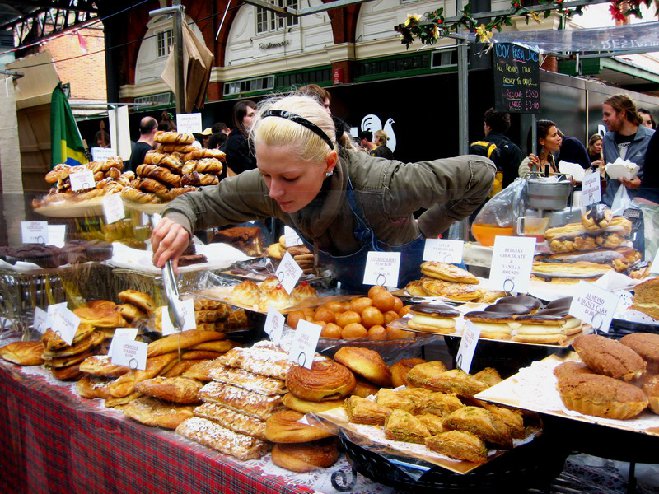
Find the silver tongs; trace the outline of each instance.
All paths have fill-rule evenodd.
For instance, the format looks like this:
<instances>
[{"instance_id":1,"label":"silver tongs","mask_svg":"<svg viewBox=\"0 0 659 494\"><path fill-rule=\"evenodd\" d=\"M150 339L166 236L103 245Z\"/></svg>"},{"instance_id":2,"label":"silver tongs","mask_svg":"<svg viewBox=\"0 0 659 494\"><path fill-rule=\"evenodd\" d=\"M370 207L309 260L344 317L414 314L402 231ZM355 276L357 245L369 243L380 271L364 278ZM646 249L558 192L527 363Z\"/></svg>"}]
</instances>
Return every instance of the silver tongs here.
<instances>
[{"instance_id":1,"label":"silver tongs","mask_svg":"<svg viewBox=\"0 0 659 494\"><path fill-rule=\"evenodd\" d=\"M184 316L180 309L180 299L176 277L171 260L168 260L162 270L162 280L169 316L172 323L176 330L180 333L184 325Z\"/></svg>"}]
</instances>

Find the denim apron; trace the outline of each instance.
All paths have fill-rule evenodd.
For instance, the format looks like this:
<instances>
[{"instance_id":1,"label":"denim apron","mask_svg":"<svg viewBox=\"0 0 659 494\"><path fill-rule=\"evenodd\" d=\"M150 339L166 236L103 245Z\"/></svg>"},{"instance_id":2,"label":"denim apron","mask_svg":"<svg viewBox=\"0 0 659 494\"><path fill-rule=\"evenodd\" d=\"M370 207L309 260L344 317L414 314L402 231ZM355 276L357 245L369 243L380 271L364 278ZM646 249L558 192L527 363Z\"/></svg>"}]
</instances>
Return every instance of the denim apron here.
<instances>
[{"instance_id":1,"label":"denim apron","mask_svg":"<svg viewBox=\"0 0 659 494\"><path fill-rule=\"evenodd\" d=\"M391 246L378 240L366 220L361 207L356 199L351 181L348 178L347 198L354 220L353 234L361 246L355 253L342 256L335 256L321 250L314 249L314 245L301 235L300 237L304 244L313 252L318 252L318 263L331 269L336 280L341 282L342 288L347 290L365 293L371 286L362 284L368 251L401 252L398 286L402 287L412 280L419 278L425 241L423 235L405 244L397 246Z\"/></svg>"}]
</instances>

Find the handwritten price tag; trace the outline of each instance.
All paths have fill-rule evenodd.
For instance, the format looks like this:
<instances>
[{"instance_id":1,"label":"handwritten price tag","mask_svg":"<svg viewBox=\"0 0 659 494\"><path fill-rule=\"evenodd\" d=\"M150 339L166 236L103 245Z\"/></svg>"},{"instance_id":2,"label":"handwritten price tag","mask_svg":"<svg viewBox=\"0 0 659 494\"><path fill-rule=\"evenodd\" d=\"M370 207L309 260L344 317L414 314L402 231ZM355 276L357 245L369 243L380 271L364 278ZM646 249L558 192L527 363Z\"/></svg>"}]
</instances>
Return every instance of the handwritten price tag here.
<instances>
[{"instance_id":1,"label":"handwritten price tag","mask_svg":"<svg viewBox=\"0 0 659 494\"><path fill-rule=\"evenodd\" d=\"M601 202L601 180L599 171L595 171L590 173L586 173L582 181L582 205L587 206L591 204L595 204Z\"/></svg>"},{"instance_id":2,"label":"handwritten price tag","mask_svg":"<svg viewBox=\"0 0 659 494\"><path fill-rule=\"evenodd\" d=\"M112 359L114 352L115 348L119 342L123 340L134 341L138 333L137 328L116 328L114 334L114 335L110 343L108 354ZM117 365L123 365L122 363Z\"/></svg>"},{"instance_id":3,"label":"handwritten price tag","mask_svg":"<svg viewBox=\"0 0 659 494\"><path fill-rule=\"evenodd\" d=\"M315 352L322 328L320 325L313 324L303 320L300 320L292 338L291 345L288 355L288 360L306 368L311 369L314 360Z\"/></svg>"},{"instance_id":4,"label":"handwritten price tag","mask_svg":"<svg viewBox=\"0 0 659 494\"><path fill-rule=\"evenodd\" d=\"M269 336L269 338L274 344L279 345L283 334L284 317L281 313L274 309L270 308L267 315L266 320L264 324L264 330Z\"/></svg>"},{"instance_id":5,"label":"handwritten price tag","mask_svg":"<svg viewBox=\"0 0 659 494\"><path fill-rule=\"evenodd\" d=\"M591 324L594 329L608 333L611 321L618 305L620 296L616 294L603 289L593 284L581 281L577 286L575 292L577 295L573 297L568 313L578 319L585 323Z\"/></svg>"},{"instance_id":6,"label":"handwritten price tag","mask_svg":"<svg viewBox=\"0 0 659 494\"><path fill-rule=\"evenodd\" d=\"M191 114L176 114L176 118L177 132L182 133L201 133L203 129L202 128L202 122L201 113L195 113Z\"/></svg>"},{"instance_id":7,"label":"handwritten price tag","mask_svg":"<svg viewBox=\"0 0 659 494\"><path fill-rule=\"evenodd\" d=\"M280 263L276 272L276 275L282 285L288 294L291 293L297 283L303 272L299 265L295 261L291 255L287 252Z\"/></svg>"},{"instance_id":8,"label":"handwritten price tag","mask_svg":"<svg viewBox=\"0 0 659 494\"><path fill-rule=\"evenodd\" d=\"M51 329L57 333L63 341L65 341L68 345L72 345L74 337L80 323L80 318L67 308L63 307L49 315Z\"/></svg>"},{"instance_id":9,"label":"handwritten price tag","mask_svg":"<svg viewBox=\"0 0 659 494\"><path fill-rule=\"evenodd\" d=\"M91 170L85 170L69 175L72 191L85 190L95 188L96 184L94 177L94 175Z\"/></svg>"},{"instance_id":10,"label":"handwritten price tag","mask_svg":"<svg viewBox=\"0 0 659 494\"><path fill-rule=\"evenodd\" d=\"M125 213L124 204L121 198L120 194L107 194L103 200L103 207L105 219L107 224L111 224L115 222L119 221L125 218Z\"/></svg>"},{"instance_id":11,"label":"handwritten price tag","mask_svg":"<svg viewBox=\"0 0 659 494\"><path fill-rule=\"evenodd\" d=\"M393 288L398 286L398 282L400 267L400 252L389 252L369 251L367 254L367 260L363 280L363 284L384 286Z\"/></svg>"},{"instance_id":12,"label":"handwritten price tag","mask_svg":"<svg viewBox=\"0 0 659 494\"><path fill-rule=\"evenodd\" d=\"M423 257L423 261L432 261L450 263L458 263L462 262L464 246L464 241L459 240L427 239L424 246Z\"/></svg>"},{"instance_id":13,"label":"handwritten price tag","mask_svg":"<svg viewBox=\"0 0 659 494\"><path fill-rule=\"evenodd\" d=\"M33 326L39 333L43 334L48 328L48 313L40 308L35 306L34 315L34 321Z\"/></svg>"},{"instance_id":14,"label":"handwritten price tag","mask_svg":"<svg viewBox=\"0 0 659 494\"><path fill-rule=\"evenodd\" d=\"M480 335L480 329L467 320L465 320L465 325L456 358L456 366L468 374L470 372L470 368Z\"/></svg>"},{"instance_id":15,"label":"handwritten price tag","mask_svg":"<svg viewBox=\"0 0 659 494\"><path fill-rule=\"evenodd\" d=\"M196 328L196 325L194 311L194 299L188 299L180 302L178 306L179 311L182 313L184 320L184 324L180 331L183 331ZM174 326L169 316L169 313L166 307L162 307L162 335L164 336L179 332Z\"/></svg>"},{"instance_id":16,"label":"handwritten price tag","mask_svg":"<svg viewBox=\"0 0 659 494\"><path fill-rule=\"evenodd\" d=\"M114 352L111 357L112 364L117 365L126 366L134 370L145 370L147 361L147 343L139 342L124 338L119 340L115 345Z\"/></svg>"},{"instance_id":17,"label":"handwritten price tag","mask_svg":"<svg viewBox=\"0 0 659 494\"><path fill-rule=\"evenodd\" d=\"M295 230L287 226L284 226L284 231L286 247L290 247L300 245L304 245L301 239Z\"/></svg>"},{"instance_id":18,"label":"handwritten price tag","mask_svg":"<svg viewBox=\"0 0 659 494\"><path fill-rule=\"evenodd\" d=\"M114 148L91 147L90 152L91 150L92 160L95 161L99 161L103 162L108 160L117 156L117 153Z\"/></svg>"},{"instance_id":19,"label":"handwritten price tag","mask_svg":"<svg viewBox=\"0 0 659 494\"><path fill-rule=\"evenodd\" d=\"M48 221L21 221L21 231L22 243L26 244L47 244L49 240Z\"/></svg>"},{"instance_id":20,"label":"handwritten price tag","mask_svg":"<svg viewBox=\"0 0 659 494\"><path fill-rule=\"evenodd\" d=\"M489 280L489 289L526 293L528 288L535 250L535 238L529 237L497 236L495 240Z\"/></svg>"}]
</instances>

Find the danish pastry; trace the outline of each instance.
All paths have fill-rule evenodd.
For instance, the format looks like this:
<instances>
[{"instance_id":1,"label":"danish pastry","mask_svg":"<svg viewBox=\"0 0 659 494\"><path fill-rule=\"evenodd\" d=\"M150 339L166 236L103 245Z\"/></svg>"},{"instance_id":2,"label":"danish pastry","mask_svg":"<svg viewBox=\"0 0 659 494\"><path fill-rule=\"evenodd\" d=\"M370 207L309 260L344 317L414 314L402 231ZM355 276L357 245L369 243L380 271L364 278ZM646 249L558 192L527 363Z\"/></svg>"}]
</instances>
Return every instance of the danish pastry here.
<instances>
[{"instance_id":1,"label":"danish pastry","mask_svg":"<svg viewBox=\"0 0 659 494\"><path fill-rule=\"evenodd\" d=\"M275 413L266 420L265 431L266 439L276 443L300 443L322 439L335 435L327 428L317 425L311 425L300 421L304 416L304 414L291 410L285 410Z\"/></svg>"},{"instance_id":2,"label":"danish pastry","mask_svg":"<svg viewBox=\"0 0 659 494\"><path fill-rule=\"evenodd\" d=\"M299 398L307 400L320 402L334 400L347 396L354 389L356 382L354 375L349 369L340 363L329 360L313 361L311 370L304 367L295 365L291 367L286 376L286 386L290 392Z\"/></svg>"},{"instance_id":3,"label":"danish pastry","mask_svg":"<svg viewBox=\"0 0 659 494\"><path fill-rule=\"evenodd\" d=\"M241 460L254 459L259 458L267 453L269 449L268 443L252 437L235 432L207 419L199 417L193 417L184 421L176 428L176 432L185 437L225 454L231 455Z\"/></svg>"},{"instance_id":4,"label":"danish pastry","mask_svg":"<svg viewBox=\"0 0 659 494\"><path fill-rule=\"evenodd\" d=\"M391 372L382 358L379 353L364 347L342 347L334 354L334 359L365 379L380 386L391 386Z\"/></svg>"},{"instance_id":5,"label":"danish pastry","mask_svg":"<svg viewBox=\"0 0 659 494\"><path fill-rule=\"evenodd\" d=\"M200 383L192 379L181 377L167 377L160 376L142 381L137 384L135 389L139 392L145 395L162 400L179 404L194 404L200 402L199 393L202 387Z\"/></svg>"},{"instance_id":6,"label":"danish pastry","mask_svg":"<svg viewBox=\"0 0 659 494\"><path fill-rule=\"evenodd\" d=\"M200 392L200 397L205 401L216 403L226 407L255 417L261 420L265 420L274 413L282 408L282 400L279 395L267 396L233 386L212 381L204 385Z\"/></svg>"},{"instance_id":7,"label":"danish pastry","mask_svg":"<svg viewBox=\"0 0 659 494\"><path fill-rule=\"evenodd\" d=\"M125 290L118 293L118 299L124 303L131 304L148 314L151 314L155 309L155 303L150 295L144 292L135 290Z\"/></svg>"},{"instance_id":8,"label":"danish pastry","mask_svg":"<svg viewBox=\"0 0 659 494\"><path fill-rule=\"evenodd\" d=\"M122 408L124 415L136 421L149 426L156 426L174 430L185 420L193 417L193 406L186 406L176 405L152 398L146 397L141 397L131 401Z\"/></svg>"},{"instance_id":9,"label":"danish pastry","mask_svg":"<svg viewBox=\"0 0 659 494\"><path fill-rule=\"evenodd\" d=\"M332 400L320 402L314 402L298 398L290 392L283 396L282 402L286 407L298 412L306 414L307 413L316 413L329 410L343 406L343 399Z\"/></svg>"},{"instance_id":10,"label":"danish pastry","mask_svg":"<svg viewBox=\"0 0 659 494\"><path fill-rule=\"evenodd\" d=\"M159 143L178 144L190 144L194 143L195 139L194 134L172 132L158 131L155 135L154 140Z\"/></svg>"},{"instance_id":11,"label":"danish pastry","mask_svg":"<svg viewBox=\"0 0 659 494\"><path fill-rule=\"evenodd\" d=\"M469 461L475 463L481 464L486 462L488 457L488 450L484 442L478 436L466 431L448 431L426 438L425 444L430 449L436 452L450 457L455 459Z\"/></svg>"},{"instance_id":12,"label":"danish pastry","mask_svg":"<svg viewBox=\"0 0 659 494\"><path fill-rule=\"evenodd\" d=\"M428 261L421 264L420 268L422 273L427 276L445 281L472 284L478 284L478 280L474 275L467 271L452 264L442 262Z\"/></svg>"}]
</instances>

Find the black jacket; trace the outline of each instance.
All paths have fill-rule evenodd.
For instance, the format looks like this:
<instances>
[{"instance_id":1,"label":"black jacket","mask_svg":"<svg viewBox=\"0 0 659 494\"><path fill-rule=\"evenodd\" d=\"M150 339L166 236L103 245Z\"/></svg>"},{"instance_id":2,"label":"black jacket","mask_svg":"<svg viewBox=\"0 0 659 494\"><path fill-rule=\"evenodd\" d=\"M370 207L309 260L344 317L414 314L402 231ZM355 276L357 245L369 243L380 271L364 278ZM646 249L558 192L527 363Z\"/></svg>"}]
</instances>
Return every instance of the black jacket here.
<instances>
[{"instance_id":1,"label":"black jacket","mask_svg":"<svg viewBox=\"0 0 659 494\"><path fill-rule=\"evenodd\" d=\"M234 173L239 174L244 171L256 168L256 159L254 153L250 148L248 140L237 128L234 128L228 138L226 144L226 159L227 165Z\"/></svg>"},{"instance_id":2,"label":"black jacket","mask_svg":"<svg viewBox=\"0 0 659 494\"><path fill-rule=\"evenodd\" d=\"M505 188L518 177L518 168L524 156L520 148L506 136L498 133L491 132L481 140L496 144L498 150L495 157L492 159L497 167L502 173L502 187Z\"/></svg>"}]
</instances>

